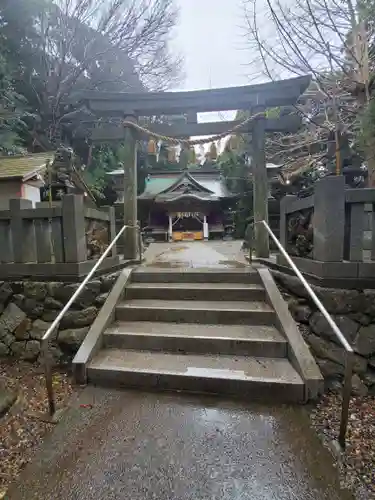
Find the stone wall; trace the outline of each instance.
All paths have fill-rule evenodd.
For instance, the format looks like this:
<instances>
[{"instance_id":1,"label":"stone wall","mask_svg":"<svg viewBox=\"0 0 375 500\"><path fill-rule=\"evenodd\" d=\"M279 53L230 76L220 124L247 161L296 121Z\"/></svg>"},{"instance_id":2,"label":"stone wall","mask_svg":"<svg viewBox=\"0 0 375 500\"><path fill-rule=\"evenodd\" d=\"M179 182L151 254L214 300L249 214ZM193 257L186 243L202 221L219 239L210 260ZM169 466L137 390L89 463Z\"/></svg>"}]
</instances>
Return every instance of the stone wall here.
<instances>
[{"instance_id":1,"label":"stone wall","mask_svg":"<svg viewBox=\"0 0 375 500\"><path fill-rule=\"evenodd\" d=\"M80 283L40 282L26 281L22 282L0 282L0 358L11 357L32 361L38 360L40 353L40 340L63 307L78 287ZM72 358L84 339L100 308L103 304L119 273L114 273L109 275L103 276L88 283L80 296L63 318L56 336L53 341L51 351L55 360L56 364L63 363Z\"/></svg>"},{"instance_id":2,"label":"stone wall","mask_svg":"<svg viewBox=\"0 0 375 500\"><path fill-rule=\"evenodd\" d=\"M353 392L358 395L375 394L375 290L358 290L325 288L317 286L312 286L315 292L355 351L355 357L353 381ZM296 277L273 271L273 275L289 304L289 308L294 318L299 324L303 335L320 367L328 388L339 388L344 374L345 352L323 316L310 301L304 288Z\"/></svg>"}]
</instances>

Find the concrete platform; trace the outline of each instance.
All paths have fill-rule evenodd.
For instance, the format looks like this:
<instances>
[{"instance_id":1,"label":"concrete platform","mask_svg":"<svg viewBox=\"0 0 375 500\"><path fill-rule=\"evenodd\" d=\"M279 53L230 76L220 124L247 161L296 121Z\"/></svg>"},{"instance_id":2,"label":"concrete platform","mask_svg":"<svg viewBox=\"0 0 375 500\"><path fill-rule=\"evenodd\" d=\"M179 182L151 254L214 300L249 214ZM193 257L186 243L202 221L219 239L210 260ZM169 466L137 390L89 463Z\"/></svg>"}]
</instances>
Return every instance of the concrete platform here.
<instances>
[{"instance_id":1,"label":"concrete platform","mask_svg":"<svg viewBox=\"0 0 375 500\"><path fill-rule=\"evenodd\" d=\"M216 242L207 241L209 242L186 242L164 243L152 243L145 253L146 266L150 267L185 268L205 268L209 267L214 269L233 268L243 268L247 265L243 255L240 250L242 242L238 241L225 242L221 241L218 247Z\"/></svg>"},{"instance_id":2,"label":"concrete platform","mask_svg":"<svg viewBox=\"0 0 375 500\"><path fill-rule=\"evenodd\" d=\"M62 421L52 431L36 454L32 463L27 465L18 482L10 488L7 497L11 500L214 500L353 500L352 496L341 490L330 453L324 448L311 428L304 408L283 406L267 407L230 401L216 397L146 393L86 387L72 402Z\"/></svg>"},{"instance_id":3,"label":"concrete platform","mask_svg":"<svg viewBox=\"0 0 375 500\"><path fill-rule=\"evenodd\" d=\"M88 367L88 382L129 387L140 387L159 390L182 390L192 392L224 394L235 395L241 398L248 398L252 400L292 402L302 402L304 398L304 383L298 374L291 365L288 360L279 358L260 358L241 356L177 354L117 349L102 349Z\"/></svg>"},{"instance_id":4,"label":"concrete platform","mask_svg":"<svg viewBox=\"0 0 375 500\"><path fill-rule=\"evenodd\" d=\"M253 356L287 357L287 342L275 327L258 325L254 327L243 325L218 325L184 324L148 322L138 321L140 322L117 322L106 330L102 341L106 347L113 347L127 349L174 352L225 354L233 354Z\"/></svg>"}]
</instances>

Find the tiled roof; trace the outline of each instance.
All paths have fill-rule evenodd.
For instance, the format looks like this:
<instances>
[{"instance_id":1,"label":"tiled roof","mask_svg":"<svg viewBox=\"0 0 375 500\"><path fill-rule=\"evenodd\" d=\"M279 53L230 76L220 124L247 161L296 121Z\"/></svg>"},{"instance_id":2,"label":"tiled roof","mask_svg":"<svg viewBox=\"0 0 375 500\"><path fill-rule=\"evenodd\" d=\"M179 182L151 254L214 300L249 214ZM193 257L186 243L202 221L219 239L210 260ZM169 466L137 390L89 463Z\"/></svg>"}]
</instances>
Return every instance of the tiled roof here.
<instances>
[{"instance_id":1,"label":"tiled roof","mask_svg":"<svg viewBox=\"0 0 375 500\"><path fill-rule=\"evenodd\" d=\"M23 156L5 157L0 157L0 179L19 178L26 180L31 177L36 173L37 173L45 167L47 160L53 161L54 155L53 151L48 153L40 153Z\"/></svg>"}]
</instances>

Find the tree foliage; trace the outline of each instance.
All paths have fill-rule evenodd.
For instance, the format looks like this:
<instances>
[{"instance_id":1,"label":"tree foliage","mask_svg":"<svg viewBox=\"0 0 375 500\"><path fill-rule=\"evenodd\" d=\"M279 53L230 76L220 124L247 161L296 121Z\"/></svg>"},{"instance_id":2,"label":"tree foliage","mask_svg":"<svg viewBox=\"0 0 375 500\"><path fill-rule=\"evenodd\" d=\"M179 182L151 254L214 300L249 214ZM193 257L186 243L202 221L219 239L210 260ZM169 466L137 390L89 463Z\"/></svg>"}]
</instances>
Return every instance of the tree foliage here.
<instances>
[{"instance_id":1,"label":"tree foliage","mask_svg":"<svg viewBox=\"0 0 375 500\"><path fill-rule=\"evenodd\" d=\"M299 104L298 111L303 117L304 125L298 133L291 137L274 138L276 148L280 149L285 160L292 170L308 167L311 161L330 163L331 142L340 153L335 157L340 170L343 165L342 143L355 147L347 161L351 162L353 155L365 160L370 172L375 174L373 138L364 134L364 117L370 104L374 73L373 28L374 10L369 4L366 8L364 2L325 0L297 0L293 5L284 0L267 0L261 3L257 0L244 0L247 40L253 54L252 69L257 68L259 76L272 79L309 73L313 76L312 85ZM266 17L271 22L266 25L260 21ZM371 182L375 183L375 175L369 175Z\"/></svg>"},{"instance_id":2,"label":"tree foliage","mask_svg":"<svg viewBox=\"0 0 375 500\"><path fill-rule=\"evenodd\" d=\"M175 84L181 75L181 59L171 53L169 42L178 12L172 0L3 0L0 6L0 28L2 36L0 54L6 60L9 86L27 103L29 113L25 120L27 127L22 134L23 142L29 151L50 150L67 138L66 115L72 111L70 103L74 103L77 96L87 90L126 91L143 91L166 88Z\"/></svg>"}]
</instances>

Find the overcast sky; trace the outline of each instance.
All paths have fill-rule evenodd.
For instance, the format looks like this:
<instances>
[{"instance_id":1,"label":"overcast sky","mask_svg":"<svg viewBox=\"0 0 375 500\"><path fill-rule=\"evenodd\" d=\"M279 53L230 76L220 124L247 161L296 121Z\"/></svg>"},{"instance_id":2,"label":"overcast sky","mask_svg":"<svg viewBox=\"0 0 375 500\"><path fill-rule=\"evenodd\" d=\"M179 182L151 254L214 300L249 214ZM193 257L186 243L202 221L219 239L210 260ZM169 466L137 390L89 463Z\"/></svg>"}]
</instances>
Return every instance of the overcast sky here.
<instances>
[{"instance_id":1,"label":"overcast sky","mask_svg":"<svg viewBox=\"0 0 375 500\"><path fill-rule=\"evenodd\" d=\"M246 63L248 55L244 49L244 41L242 37L241 22L241 0L176 0L180 7L180 21L176 31L176 37L173 44L183 55L185 59L185 65L186 79L178 90L192 90L243 85L248 83ZM200 115L200 121L211 121L218 118L216 114ZM222 118L230 118L230 114L221 115Z\"/></svg>"}]
</instances>

